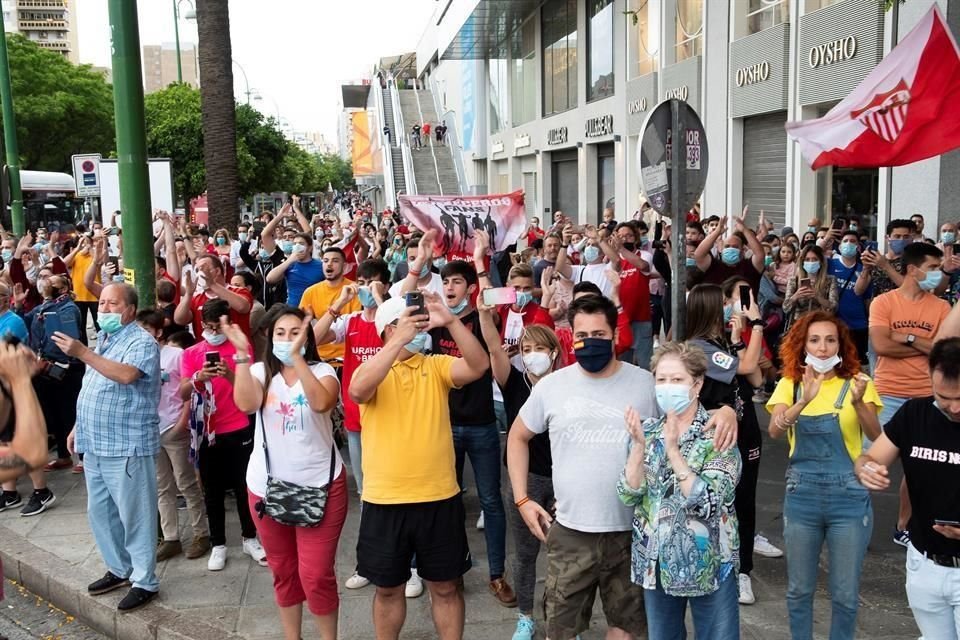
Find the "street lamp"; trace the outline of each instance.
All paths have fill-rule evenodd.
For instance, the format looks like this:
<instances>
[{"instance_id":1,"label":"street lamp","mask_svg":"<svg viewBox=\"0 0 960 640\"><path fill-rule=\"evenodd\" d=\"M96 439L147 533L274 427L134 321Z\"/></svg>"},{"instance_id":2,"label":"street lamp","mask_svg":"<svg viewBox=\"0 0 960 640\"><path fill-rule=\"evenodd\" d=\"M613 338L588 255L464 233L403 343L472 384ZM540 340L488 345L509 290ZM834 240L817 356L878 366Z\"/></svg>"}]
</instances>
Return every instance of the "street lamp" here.
<instances>
[{"instance_id":1,"label":"street lamp","mask_svg":"<svg viewBox=\"0 0 960 640\"><path fill-rule=\"evenodd\" d=\"M277 125L280 126L282 120L280 110L278 105L275 99L271 98L270 101L273 105L275 109L276 113L277 121ZM260 95L258 94L254 96L254 101L262 101L265 99Z\"/></svg>"},{"instance_id":2,"label":"street lamp","mask_svg":"<svg viewBox=\"0 0 960 640\"><path fill-rule=\"evenodd\" d=\"M173 5L175 33L176 58L177 66L177 79L178 83L182 83L182 67L179 32L179 19L180 21L179 7L180 3L186 1L192 7L184 15L186 20L196 20L196 10L192 0L173 0Z\"/></svg>"},{"instance_id":3,"label":"street lamp","mask_svg":"<svg viewBox=\"0 0 960 640\"><path fill-rule=\"evenodd\" d=\"M236 60L232 60L233 64L241 71L244 79L246 90L245 92L247 105L250 105L252 96L254 100L262 99L256 89L251 89L247 74L243 68Z\"/></svg>"}]
</instances>

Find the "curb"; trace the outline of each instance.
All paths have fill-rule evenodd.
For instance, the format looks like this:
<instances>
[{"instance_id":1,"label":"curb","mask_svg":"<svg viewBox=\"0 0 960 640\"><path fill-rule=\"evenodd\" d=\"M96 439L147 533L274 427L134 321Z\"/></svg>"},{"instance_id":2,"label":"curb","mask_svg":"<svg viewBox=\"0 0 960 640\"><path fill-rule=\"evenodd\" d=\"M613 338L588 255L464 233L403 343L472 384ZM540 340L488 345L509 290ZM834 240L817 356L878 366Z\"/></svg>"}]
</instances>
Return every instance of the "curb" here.
<instances>
[{"instance_id":1,"label":"curb","mask_svg":"<svg viewBox=\"0 0 960 640\"><path fill-rule=\"evenodd\" d=\"M94 630L116 640L244 640L242 636L231 633L210 624L198 617L169 608L157 600L143 608L130 613L120 614L116 608L123 594L114 593L92 598L87 594L86 585L101 576L93 575L80 575L78 571L53 554L36 546L27 539L4 526L0 526L0 557L6 577L19 583L32 592L79 619Z\"/></svg>"}]
</instances>

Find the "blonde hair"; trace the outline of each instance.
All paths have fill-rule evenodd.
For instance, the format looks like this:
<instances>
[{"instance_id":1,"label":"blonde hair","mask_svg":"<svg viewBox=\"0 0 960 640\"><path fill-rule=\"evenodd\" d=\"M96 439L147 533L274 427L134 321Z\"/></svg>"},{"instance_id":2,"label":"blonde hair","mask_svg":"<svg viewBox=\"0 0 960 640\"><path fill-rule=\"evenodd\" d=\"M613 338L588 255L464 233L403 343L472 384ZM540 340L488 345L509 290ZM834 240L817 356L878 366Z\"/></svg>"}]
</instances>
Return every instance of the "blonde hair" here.
<instances>
[{"instance_id":1,"label":"blonde hair","mask_svg":"<svg viewBox=\"0 0 960 640\"><path fill-rule=\"evenodd\" d=\"M705 377L708 363L706 353L699 347L687 342L667 342L660 345L656 350L651 360L651 371L655 371L662 358L673 357L681 361L688 373L695 379Z\"/></svg>"},{"instance_id":2,"label":"blonde hair","mask_svg":"<svg viewBox=\"0 0 960 640\"><path fill-rule=\"evenodd\" d=\"M525 263L515 265L511 268L508 274L508 281L514 278L528 278L533 279L534 277L533 267Z\"/></svg>"},{"instance_id":3,"label":"blonde hair","mask_svg":"<svg viewBox=\"0 0 960 640\"><path fill-rule=\"evenodd\" d=\"M524 328L520 343L526 342L530 342L538 346L544 346L556 352L558 357L562 349L560 342L553 330L544 325L534 324ZM559 357L555 360L559 362Z\"/></svg>"}]
</instances>

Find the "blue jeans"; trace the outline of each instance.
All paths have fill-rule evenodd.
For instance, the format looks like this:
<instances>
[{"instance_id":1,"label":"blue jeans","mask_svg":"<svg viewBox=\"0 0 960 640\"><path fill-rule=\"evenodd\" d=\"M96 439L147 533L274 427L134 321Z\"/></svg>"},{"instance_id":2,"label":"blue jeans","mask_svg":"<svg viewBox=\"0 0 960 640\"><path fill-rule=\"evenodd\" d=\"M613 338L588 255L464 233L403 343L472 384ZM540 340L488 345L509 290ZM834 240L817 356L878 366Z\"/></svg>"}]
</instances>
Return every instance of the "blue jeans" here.
<instances>
[{"instance_id":1,"label":"blue jeans","mask_svg":"<svg viewBox=\"0 0 960 640\"><path fill-rule=\"evenodd\" d=\"M347 442L351 468L357 487L358 494L362 495L363 474L362 471L362 456L361 433L346 430Z\"/></svg>"},{"instance_id":2,"label":"blue jeans","mask_svg":"<svg viewBox=\"0 0 960 640\"><path fill-rule=\"evenodd\" d=\"M474 471L480 505L484 515L484 531L487 550L490 577L500 577L504 574L505 557L506 518L501 493L501 472L500 439L496 423L486 425L472 426L453 426L453 437L456 456L456 467L458 483L463 488L463 471L465 458L468 454Z\"/></svg>"},{"instance_id":3,"label":"blue jeans","mask_svg":"<svg viewBox=\"0 0 960 640\"><path fill-rule=\"evenodd\" d=\"M633 347L632 345L633 358L632 363L639 367L649 370L653 351L653 344L652 323L649 321L637 322L633 321L630 323L633 336Z\"/></svg>"},{"instance_id":4,"label":"blue jeans","mask_svg":"<svg viewBox=\"0 0 960 640\"><path fill-rule=\"evenodd\" d=\"M134 586L152 592L159 591L159 581L155 573L157 532L158 502L155 456L103 457L87 452L84 459L84 473L88 497L88 519L97 547L108 570L116 576L129 579Z\"/></svg>"},{"instance_id":5,"label":"blue jeans","mask_svg":"<svg viewBox=\"0 0 960 640\"><path fill-rule=\"evenodd\" d=\"M786 544L788 583L786 596L792 637L796 639L813 638L813 598L815 593L821 549L826 541L829 560L829 585L832 607L830 640L853 639L856 629L859 583L863 561L873 528L873 513L869 495L852 474L827 474L817 477L804 473L793 474L788 470L784 509L784 536Z\"/></svg>"},{"instance_id":6,"label":"blue jeans","mask_svg":"<svg viewBox=\"0 0 960 640\"><path fill-rule=\"evenodd\" d=\"M679 597L666 594L663 589L658 574L656 590L644 589L643 597L646 614L649 640L685 640L687 636L684 620L687 604L690 604L696 640L739 640L740 635L738 595L738 580L736 571L731 571L729 576L720 584L718 590L709 595L696 597Z\"/></svg>"}]
</instances>

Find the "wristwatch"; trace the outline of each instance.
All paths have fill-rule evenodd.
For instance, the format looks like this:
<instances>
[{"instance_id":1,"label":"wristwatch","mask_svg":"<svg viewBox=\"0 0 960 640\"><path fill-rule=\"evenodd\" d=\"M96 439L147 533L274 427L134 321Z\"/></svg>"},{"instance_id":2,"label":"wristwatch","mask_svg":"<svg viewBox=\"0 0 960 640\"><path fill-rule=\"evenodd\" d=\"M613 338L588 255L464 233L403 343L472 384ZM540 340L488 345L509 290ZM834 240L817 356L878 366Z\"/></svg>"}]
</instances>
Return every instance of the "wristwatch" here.
<instances>
[{"instance_id":1,"label":"wristwatch","mask_svg":"<svg viewBox=\"0 0 960 640\"><path fill-rule=\"evenodd\" d=\"M748 325L752 327L763 327L765 326L765 322L761 319L755 319L748 322Z\"/></svg>"},{"instance_id":2,"label":"wristwatch","mask_svg":"<svg viewBox=\"0 0 960 640\"><path fill-rule=\"evenodd\" d=\"M914 345L916 338L917 337L913 334L908 334L906 338L906 340L905 344L912 346Z\"/></svg>"}]
</instances>

